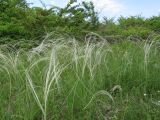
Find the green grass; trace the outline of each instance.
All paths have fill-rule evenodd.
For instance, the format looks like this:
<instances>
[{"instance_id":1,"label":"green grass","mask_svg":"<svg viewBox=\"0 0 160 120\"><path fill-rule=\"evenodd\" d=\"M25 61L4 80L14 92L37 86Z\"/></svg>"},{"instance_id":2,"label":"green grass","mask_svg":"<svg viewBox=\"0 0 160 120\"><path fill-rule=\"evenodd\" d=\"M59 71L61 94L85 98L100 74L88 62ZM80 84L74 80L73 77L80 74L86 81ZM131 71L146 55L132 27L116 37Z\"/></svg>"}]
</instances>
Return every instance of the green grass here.
<instances>
[{"instance_id":1,"label":"green grass","mask_svg":"<svg viewBox=\"0 0 160 120\"><path fill-rule=\"evenodd\" d=\"M33 50L28 52L21 50L17 52L4 52L4 48L0 52L0 112L1 120L159 120L160 112L160 49L153 43L149 44L145 43L135 43L127 42L111 45L106 43L86 44L79 43L74 40L63 42L56 41L47 45L51 46L47 48L46 44L41 44L41 46Z\"/></svg>"}]
</instances>

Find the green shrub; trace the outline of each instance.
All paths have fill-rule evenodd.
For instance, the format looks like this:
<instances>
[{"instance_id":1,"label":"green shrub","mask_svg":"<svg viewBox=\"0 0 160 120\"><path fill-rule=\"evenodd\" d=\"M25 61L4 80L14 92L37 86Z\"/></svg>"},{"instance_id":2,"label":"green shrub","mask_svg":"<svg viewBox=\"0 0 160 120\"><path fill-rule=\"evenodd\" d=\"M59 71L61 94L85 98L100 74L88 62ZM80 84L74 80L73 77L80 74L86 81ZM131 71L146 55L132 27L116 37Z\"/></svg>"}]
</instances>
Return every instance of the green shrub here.
<instances>
[{"instance_id":1,"label":"green shrub","mask_svg":"<svg viewBox=\"0 0 160 120\"><path fill-rule=\"evenodd\" d=\"M129 36L133 36L131 35L136 36L137 36L143 39L147 39L152 32L153 34L153 31L149 29L142 27L131 27L125 30L122 30L121 33L122 35L128 37Z\"/></svg>"}]
</instances>

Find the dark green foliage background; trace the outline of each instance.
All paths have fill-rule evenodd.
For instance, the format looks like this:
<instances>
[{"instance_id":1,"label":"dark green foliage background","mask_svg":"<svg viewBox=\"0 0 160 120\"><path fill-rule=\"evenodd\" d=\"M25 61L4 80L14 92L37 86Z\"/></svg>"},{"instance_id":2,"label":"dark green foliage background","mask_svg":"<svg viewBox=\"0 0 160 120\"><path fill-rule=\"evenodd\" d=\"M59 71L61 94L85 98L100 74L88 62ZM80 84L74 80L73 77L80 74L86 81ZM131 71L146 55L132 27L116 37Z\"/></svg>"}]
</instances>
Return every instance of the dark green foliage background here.
<instances>
[{"instance_id":1,"label":"dark green foliage background","mask_svg":"<svg viewBox=\"0 0 160 120\"><path fill-rule=\"evenodd\" d=\"M105 16L103 20L99 20L98 14L96 11L92 2L83 2L76 5L76 1L71 0L64 8L59 8L61 7L54 6L49 9L46 9L44 4L44 7L32 7L24 0L0 0L0 44L12 44L10 45L17 44L18 42L22 43L16 48L30 48L39 44L45 38L42 38L48 34L46 33L55 32L65 34L75 37L79 40L84 40L86 33L91 31L99 34L103 36L111 35L115 36L116 35L120 35L127 38L129 36L133 35L143 39L147 39L150 34L159 34L160 30L160 16L154 16L150 18L144 18L140 16L121 17L115 22L113 18L110 19Z\"/></svg>"}]
</instances>

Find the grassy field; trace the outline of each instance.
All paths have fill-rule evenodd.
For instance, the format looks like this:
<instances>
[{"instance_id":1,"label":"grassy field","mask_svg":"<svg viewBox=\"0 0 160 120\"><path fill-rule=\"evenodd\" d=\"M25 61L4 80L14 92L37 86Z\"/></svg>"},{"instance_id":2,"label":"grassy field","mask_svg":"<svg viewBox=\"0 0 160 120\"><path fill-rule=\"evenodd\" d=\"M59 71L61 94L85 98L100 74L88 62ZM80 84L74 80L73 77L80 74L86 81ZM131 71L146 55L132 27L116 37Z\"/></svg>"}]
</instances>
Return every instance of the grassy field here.
<instances>
[{"instance_id":1,"label":"grassy field","mask_svg":"<svg viewBox=\"0 0 160 120\"><path fill-rule=\"evenodd\" d=\"M67 40L64 42L56 41L52 43L44 43L30 51L25 51L21 50L14 52L7 52L5 48L1 46L0 55L0 112L1 120L159 120L160 114L160 49L153 41L149 44L144 42L136 43L125 41L121 43L111 45L107 43L100 42L98 43L87 44L80 43L75 40Z\"/></svg>"}]
</instances>

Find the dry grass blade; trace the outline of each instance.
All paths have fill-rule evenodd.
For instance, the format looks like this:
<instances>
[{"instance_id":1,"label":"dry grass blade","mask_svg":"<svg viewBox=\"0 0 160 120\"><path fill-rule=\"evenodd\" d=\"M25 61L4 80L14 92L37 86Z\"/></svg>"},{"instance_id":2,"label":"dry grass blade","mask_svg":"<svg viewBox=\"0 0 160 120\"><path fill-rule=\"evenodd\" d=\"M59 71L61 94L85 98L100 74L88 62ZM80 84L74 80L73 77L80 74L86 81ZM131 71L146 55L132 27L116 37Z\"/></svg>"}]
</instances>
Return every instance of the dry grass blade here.
<instances>
[{"instance_id":1,"label":"dry grass blade","mask_svg":"<svg viewBox=\"0 0 160 120\"><path fill-rule=\"evenodd\" d=\"M99 91L93 95L91 99L87 105L83 108L85 110L92 102L97 96L102 95L106 95L108 97L114 102L114 100L111 94L108 92L104 90L101 90Z\"/></svg>"},{"instance_id":2,"label":"dry grass blade","mask_svg":"<svg viewBox=\"0 0 160 120\"><path fill-rule=\"evenodd\" d=\"M41 102L40 101L40 100L35 90L34 85L30 76L28 72L29 71L24 72L26 73L27 80L29 84L29 86L31 90L31 92L32 92L35 99L42 112L45 117L46 115L46 114Z\"/></svg>"}]
</instances>

